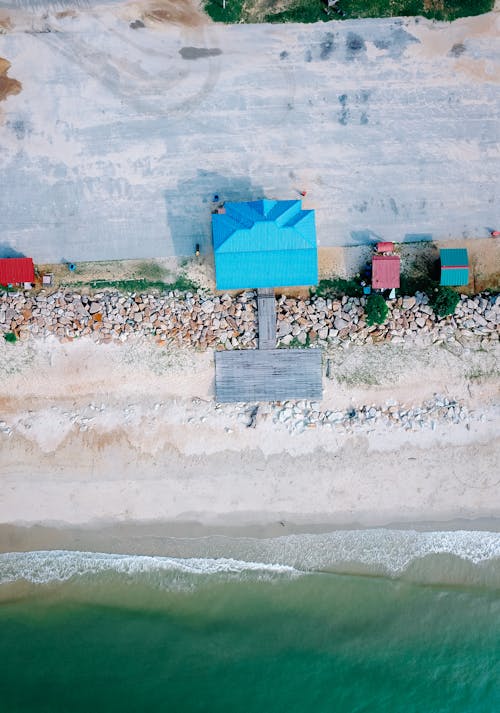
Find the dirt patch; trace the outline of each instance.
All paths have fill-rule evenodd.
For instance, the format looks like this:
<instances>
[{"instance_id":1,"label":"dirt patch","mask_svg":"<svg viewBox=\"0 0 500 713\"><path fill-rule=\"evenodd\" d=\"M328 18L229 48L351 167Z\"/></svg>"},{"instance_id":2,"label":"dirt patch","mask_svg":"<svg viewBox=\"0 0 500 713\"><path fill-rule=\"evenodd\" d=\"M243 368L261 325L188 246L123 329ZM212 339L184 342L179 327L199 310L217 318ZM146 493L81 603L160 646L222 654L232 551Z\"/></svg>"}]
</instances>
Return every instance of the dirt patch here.
<instances>
[{"instance_id":1,"label":"dirt patch","mask_svg":"<svg viewBox=\"0 0 500 713\"><path fill-rule=\"evenodd\" d=\"M62 11L56 13L55 16L58 19L63 19L69 17L77 17L77 12L73 10L69 9Z\"/></svg>"},{"instance_id":2,"label":"dirt patch","mask_svg":"<svg viewBox=\"0 0 500 713\"><path fill-rule=\"evenodd\" d=\"M11 66L10 62L5 59L0 57L0 101L5 100L10 95L18 94L22 89L22 84L18 80L7 77L7 73Z\"/></svg>"},{"instance_id":3,"label":"dirt patch","mask_svg":"<svg viewBox=\"0 0 500 713\"><path fill-rule=\"evenodd\" d=\"M424 0L424 11L428 12L440 10L440 11L444 10L444 0Z\"/></svg>"},{"instance_id":4,"label":"dirt patch","mask_svg":"<svg viewBox=\"0 0 500 713\"><path fill-rule=\"evenodd\" d=\"M142 7L141 17L157 23L181 25L188 27L198 27L207 23L209 19L202 10L196 0L151 0L148 2L139 4L135 7Z\"/></svg>"},{"instance_id":5,"label":"dirt patch","mask_svg":"<svg viewBox=\"0 0 500 713\"><path fill-rule=\"evenodd\" d=\"M12 29L12 24L9 16L0 15L0 34L9 30Z\"/></svg>"}]
</instances>

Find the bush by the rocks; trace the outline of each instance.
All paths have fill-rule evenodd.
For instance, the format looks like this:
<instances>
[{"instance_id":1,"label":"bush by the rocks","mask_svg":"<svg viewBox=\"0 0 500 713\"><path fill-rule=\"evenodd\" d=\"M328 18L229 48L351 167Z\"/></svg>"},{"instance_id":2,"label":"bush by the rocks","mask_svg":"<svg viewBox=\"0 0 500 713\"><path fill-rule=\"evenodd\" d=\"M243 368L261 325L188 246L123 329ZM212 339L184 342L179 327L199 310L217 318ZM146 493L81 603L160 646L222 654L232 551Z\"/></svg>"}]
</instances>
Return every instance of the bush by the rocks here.
<instances>
[{"instance_id":1,"label":"bush by the rocks","mask_svg":"<svg viewBox=\"0 0 500 713\"><path fill-rule=\"evenodd\" d=\"M9 343L15 343L17 340L15 333L11 332L9 332L4 334L4 339Z\"/></svg>"},{"instance_id":2,"label":"bush by the rocks","mask_svg":"<svg viewBox=\"0 0 500 713\"><path fill-rule=\"evenodd\" d=\"M386 302L382 295L376 293L368 295L366 302L365 310L367 317L367 323L370 327L374 324L383 324L387 317L388 311L388 307Z\"/></svg>"},{"instance_id":3,"label":"bush by the rocks","mask_svg":"<svg viewBox=\"0 0 500 713\"><path fill-rule=\"evenodd\" d=\"M441 286L430 294L430 303L434 311L438 317L443 317L454 313L458 303L460 300L460 295L455 291L449 287L445 286Z\"/></svg>"}]
</instances>

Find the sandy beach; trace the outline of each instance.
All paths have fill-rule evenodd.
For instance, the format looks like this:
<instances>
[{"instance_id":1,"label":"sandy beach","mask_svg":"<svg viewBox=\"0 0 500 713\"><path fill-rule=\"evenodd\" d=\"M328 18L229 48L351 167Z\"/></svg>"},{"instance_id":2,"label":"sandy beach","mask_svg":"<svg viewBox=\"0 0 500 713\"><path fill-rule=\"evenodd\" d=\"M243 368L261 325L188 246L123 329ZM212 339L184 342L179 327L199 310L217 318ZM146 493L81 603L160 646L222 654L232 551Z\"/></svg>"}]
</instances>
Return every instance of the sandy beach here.
<instances>
[{"instance_id":1,"label":"sandy beach","mask_svg":"<svg viewBox=\"0 0 500 713\"><path fill-rule=\"evenodd\" d=\"M235 531L269 535L360 526L445 524L454 521L488 521L488 529L498 529L492 521L500 516L498 461L499 432L498 387L494 375L498 357L497 347L464 350L460 357L439 346L413 348L387 344L345 348L343 362L353 375L375 362L384 376L376 386L356 383L354 379L324 378L324 399L315 409L345 409L396 403L407 407L419 405L437 393L457 400L466 416L457 424L437 420L432 428L406 429L369 422L323 426L296 432L276 418L277 405L261 405L252 428L248 426L250 405L216 405L213 399L213 352L159 348L154 342L141 341L104 345L81 339L68 344L51 339L1 345L0 524L14 527L0 530L0 548L5 551L52 545L81 549L82 542L99 550L107 540L109 551L153 550L150 535L183 536ZM470 380L467 376L473 367L493 376Z\"/></svg>"}]
</instances>

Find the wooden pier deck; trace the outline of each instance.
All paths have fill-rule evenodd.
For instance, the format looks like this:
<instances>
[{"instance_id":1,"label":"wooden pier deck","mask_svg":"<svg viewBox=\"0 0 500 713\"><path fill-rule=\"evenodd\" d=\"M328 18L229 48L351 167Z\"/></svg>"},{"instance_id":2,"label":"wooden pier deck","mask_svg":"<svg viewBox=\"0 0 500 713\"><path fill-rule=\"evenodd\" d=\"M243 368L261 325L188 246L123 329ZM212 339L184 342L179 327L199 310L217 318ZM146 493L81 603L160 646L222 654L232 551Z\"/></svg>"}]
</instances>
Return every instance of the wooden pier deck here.
<instances>
[{"instance_id":1,"label":"wooden pier deck","mask_svg":"<svg viewBox=\"0 0 500 713\"><path fill-rule=\"evenodd\" d=\"M216 375L215 382L217 402L226 403L233 402L278 401L289 399L322 399L322 366L320 349L259 349L215 352Z\"/></svg>"},{"instance_id":2,"label":"wooden pier deck","mask_svg":"<svg viewBox=\"0 0 500 713\"><path fill-rule=\"evenodd\" d=\"M276 348L276 302L273 288L261 288L257 290L258 312L258 331L259 337L258 348L261 350L271 350Z\"/></svg>"}]
</instances>

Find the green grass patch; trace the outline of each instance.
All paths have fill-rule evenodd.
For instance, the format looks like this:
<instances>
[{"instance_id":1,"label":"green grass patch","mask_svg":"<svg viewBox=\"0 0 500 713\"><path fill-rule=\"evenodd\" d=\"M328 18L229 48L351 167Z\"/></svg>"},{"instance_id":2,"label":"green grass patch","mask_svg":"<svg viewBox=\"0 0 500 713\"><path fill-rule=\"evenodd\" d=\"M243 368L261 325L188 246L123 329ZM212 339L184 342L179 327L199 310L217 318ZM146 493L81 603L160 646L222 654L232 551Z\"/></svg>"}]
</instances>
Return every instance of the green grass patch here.
<instances>
[{"instance_id":1,"label":"green grass patch","mask_svg":"<svg viewBox=\"0 0 500 713\"><path fill-rule=\"evenodd\" d=\"M335 378L339 384L344 384L351 387L360 386L375 386L380 385L380 381L376 375L368 369L358 368L358 369L345 373L336 373Z\"/></svg>"},{"instance_id":2,"label":"green grass patch","mask_svg":"<svg viewBox=\"0 0 500 713\"><path fill-rule=\"evenodd\" d=\"M283 10L283 2L272 2L262 11L255 0L226 0L226 8L223 10L223 0L205 0L205 11L216 22L230 23L249 22L284 23L288 22L307 23L342 19L421 16L433 19L450 21L460 17L473 16L491 11L494 5L494 0L436 0L427 4L427 10L424 6L424 0L340 0L337 7L342 13L336 11L332 8L329 12L325 12L327 3L322 0L291 0Z\"/></svg>"},{"instance_id":3,"label":"green grass patch","mask_svg":"<svg viewBox=\"0 0 500 713\"><path fill-rule=\"evenodd\" d=\"M321 0L297 0L297 2L291 4L290 8L281 12L275 13L269 13L264 17L264 22L271 23L284 23L288 22L303 23L312 23L322 21L327 21L335 18L336 16L328 15L325 11L326 3Z\"/></svg>"},{"instance_id":4,"label":"green grass patch","mask_svg":"<svg viewBox=\"0 0 500 713\"><path fill-rule=\"evenodd\" d=\"M148 280L157 282L164 281L166 275L166 271L160 264L153 262L145 261L139 265L137 269L137 274L139 278L144 278Z\"/></svg>"},{"instance_id":5,"label":"green grass patch","mask_svg":"<svg viewBox=\"0 0 500 713\"><path fill-rule=\"evenodd\" d=\"M16 335L12 332L9 332L4 334L4 338L6 342L10 343L14 343L18 340L17 339Z\"/></svg>"},{"instance_id":6,"label":"green grass patch","mask_svg":"<svg viewBox=\"0 0 500 713\"><path fill-rule=\"evenodd\" d=\"M335 298L344 296L359 297L363 296L363 289L359 282L353 279L334 278L328 279L320 280L319 284L311 289L310 292L311 296L314 296L326 298Z\"/></svg>"},{"instance_id":7,"label":"green grass patch","mask_svg":"<svg viewBox=\"0 0 500 713\"><path fill-rule=\"evenodd\" d=\"M243 11L244 0L226 0L226 8L223 7L223 0L209 0L205 2L205 12L216 22L231 24L238 23L246 20L242 17Z\"/></svg>"},{"instance_id":8,"label":"green grass patch","mask_svg":"<svg viewBox=\"0 0 500 713\"><path fill-rule=\"evenodd\" d=\"M191 292L195 292L200 287L195 283L181 274L173 283L166 283L162 281L143 278L124 280L112 280L98 279L85 282L64 283L68 287L88 287L94 290L107 289L113 289L122 292L142 292L157 291L164 292L168 291Z\"/></svg>"},{"instance_id":9,"label":"green grass patch","mask_svg":"<svg viewBox=\"0 0 500 713\"><path fill-rule=\"evenodd\" d=\"M500 373L499 370L494 367L486 368L474 367L465 373L465 378L469 381L476 382L480 382L495 379L497 379Z\"/></svg>"}]
</instances>

